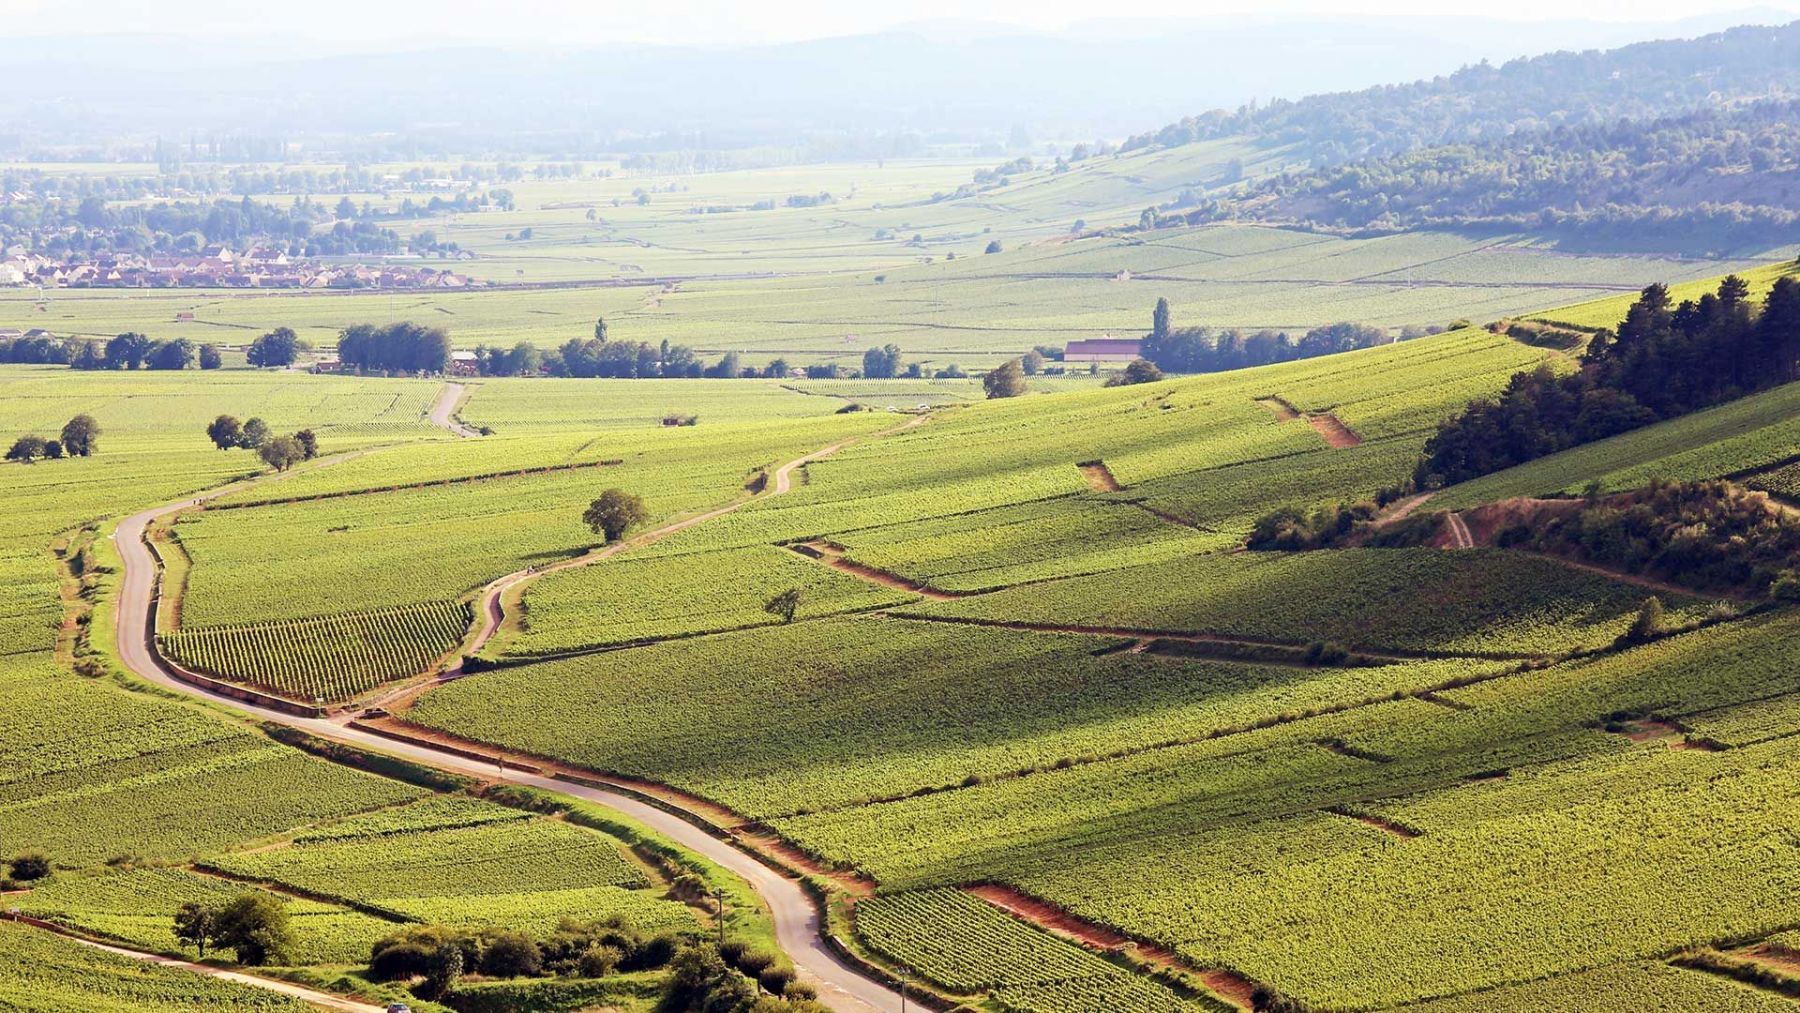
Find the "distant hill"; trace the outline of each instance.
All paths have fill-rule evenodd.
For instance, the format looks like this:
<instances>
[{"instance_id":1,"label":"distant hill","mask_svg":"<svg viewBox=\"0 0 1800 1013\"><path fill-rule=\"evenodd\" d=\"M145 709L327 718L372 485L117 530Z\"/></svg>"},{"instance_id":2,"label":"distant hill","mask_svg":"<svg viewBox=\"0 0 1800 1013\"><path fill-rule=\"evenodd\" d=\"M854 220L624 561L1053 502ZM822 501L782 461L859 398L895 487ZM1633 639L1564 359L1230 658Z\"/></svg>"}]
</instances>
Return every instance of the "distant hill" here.
<instances>
[{"instance_id":1,"label":"distant hill","mask_svg":"<svg viewBox=\"0 0 1800 1013\"><path fill-rule=\"evenodd\" d=\"M491 21L458 35L443 24L419 24L401 40L385 40L393 17L376 10L319 44L273 36L224 38L182 31L183 15L166 11L164 35L26 36L37 20L0 36L0 61L30 99L0 107L0 155L17 158L71 143L107 158L121 142L245 136L284 141L335 159L564 154L588 158L601 151L725 150L777 145L802 160L905 154L940 143L1001 145L1017 153L1038 153L1047 142L1111 140L1188 112L1449 73L1461 65L1566 47L1608 47L1645 39L1690 36L1781 14L1750 10L1674 22L1518 21L1478 17L1224 17L1108 20L1047 32L955 22L919 25L860 35L771 44L594 44ZM1385 98L1365 114L1329 97L1268 107L1221 127L1277 135L1297 129L1319 133L1348 114L1367 116L1383 133L1392 130ZM1409 144L1452 139L1415 124ZM1448 77L1461 90L1496 70ZM1355 94L1398 97L1420 89L1410 86ZM1606 114L1674 111L1642 105ZM1575 111L1590 97L1584 90L1568 96ZM1338 153L1347 158L1367 153L1353 142ZM1567 82L1560 72L1546 84L1554 92ZM93 16L96 25L135 23Z\"/></svg>"},{"instance_id":2,"label":"distant hill","mask_svg":"<svg viewBox=\"0 0 1800 1013\"><path fill-rule=\"evenodd\" d=\"M1232 219L1288 223L1346 231L1381 232L1423 227L1551 234L1570 240L1644 248L1719 249L1755 244L1779 245L1800 240L1800 101L1770 101L1642 121L1557 126L1477 143L1439 146L1271 178L1245 187L1232 196L1202 205L1184 218L1189 221Z\"/></svg>"},{"instance_id":3,"label":"distant hill","mask_svg":"<svg viewBox=\"0 0 1800 1013\"><path fill-rule=\"evenodd\" d=\"M1123 147L1171 146L1214 137L1240 135L1300 146L1300 151L1320 165L1393 155L1430 146L1488 141L1562 127L1579 127L1680 114L1741 100L1800 96L1800 21L1777 28L1740 27L1690 40L1642 42L1607 51L1560 52L1493 65L1483 62L1448 75L1396 86L1383 86L1191 116L1130 139Z\"/></svg>"}]
</instances>

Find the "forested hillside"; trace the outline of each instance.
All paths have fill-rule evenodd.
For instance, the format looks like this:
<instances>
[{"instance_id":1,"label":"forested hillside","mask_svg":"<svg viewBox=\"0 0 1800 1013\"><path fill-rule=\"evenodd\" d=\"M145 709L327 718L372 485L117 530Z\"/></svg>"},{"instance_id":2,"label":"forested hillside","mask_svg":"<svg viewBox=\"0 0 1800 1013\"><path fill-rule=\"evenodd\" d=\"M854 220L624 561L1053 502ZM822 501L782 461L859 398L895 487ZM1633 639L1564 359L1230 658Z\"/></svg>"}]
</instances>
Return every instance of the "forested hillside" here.
<instances>
[{"instance_id":1,"label":"forested hillside","mask_svg":"<svg viewBox=\"0 0 1800 1013\"><path fill-rule=\"evenodd\" d=\"M1319 165L1391 155L1423 147L1484 141L1556 127L1605 124L1624 118L1645 119L1688 112L1701 106L1742 99L1780 97L1800 91L1800 22L1777 28L1746 26L1696 39L1647 42L1606 51L1562 52L1509 61L1497 67L1484 62L1435 79L1242 107L1235 112L1217 110L1188 118L1126 141L1124 150L1156 145L1171 146L1228 135L1247 135L1275 144L1296 144Z\"/></svg>"},{"instance_id":2,"label":"forested hillside","mask_svg":"<svg viewBox=\"0 0 1800 1013\"><path fill-rule=\"evenodd\" d=\"M1501 232L1544 232L1591 242L1710 243L1722 246L1790 241L1800 218L1800 101L1772 101L1643 121L1562 125L1476 143L1439 146L1302 173L1287 173L1196 209L1186 219L1236 218L1380 232L1439 227Z\"/></svg>"}]
</instances>

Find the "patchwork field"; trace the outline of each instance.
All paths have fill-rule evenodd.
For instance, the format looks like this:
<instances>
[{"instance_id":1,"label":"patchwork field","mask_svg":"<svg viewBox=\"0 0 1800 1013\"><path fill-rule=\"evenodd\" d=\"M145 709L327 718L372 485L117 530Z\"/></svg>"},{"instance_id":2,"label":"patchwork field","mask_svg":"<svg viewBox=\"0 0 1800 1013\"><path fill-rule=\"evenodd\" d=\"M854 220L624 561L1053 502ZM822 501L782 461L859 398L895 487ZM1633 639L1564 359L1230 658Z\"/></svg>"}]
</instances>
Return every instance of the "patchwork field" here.
<instances>
[{"instance_id":1,"label":"patchwork field","mask_svg":"<svg viewBox=\"0 0 1800 1013\"><path fill-rule=\"evenodd\" d=\"M1784 1009L1783 986L1704 972L1671 957L1748 953L1800 925L1792 829L1800 804L1800 618L1786 601L1714 598L1514 549L1358 548L1289 553L1237 551L1268 511L1393 492L1440 419L1524 370L1566 359L1476 326L1338 356L1119 388L1034 379L1030 396L987 402L970 381L471 381L459 417L493 435L459 440L428 421L439 382L272 374L92 375L17 366L0 371L0 422L45 431L90 410L106 430L99 457L4 466L15 517L0 546L0 836L56 865L20 906L75 929L166 951L175 907L253 884L291 912L308 965L347 967L394 925L511 926L551 934L563 919L619 918L652 935L705 933L710 917L669 892L676 874L623 826L442 793L297 751L223 715L74 674L107 674L111 612L118 559L95 524L257 471L248 454L213 450L201 430L220 411L318 431L327 459L175 515L161 650L200 671L307 700L344 701L447 663L455 677L412 685L368 725L475 755L577 767L728 825L740 840L802 867L830 894L829 929L943 994L1017 1013L1212 1010L1279 1001L1291 1009ZM1791 489L1793 390L1782 387L1434 493L1422 511L1678 478L1734 477ZM608 487L642 495L649 515L606 554L580 513ZM499 628L465 667L450 655L496 606ZM103 973L57 963L57 989ZM1359 277L1318 249L1310 270ZM1402 248L1385 272L1416 283Z\"/></svg>"}]
</instances>

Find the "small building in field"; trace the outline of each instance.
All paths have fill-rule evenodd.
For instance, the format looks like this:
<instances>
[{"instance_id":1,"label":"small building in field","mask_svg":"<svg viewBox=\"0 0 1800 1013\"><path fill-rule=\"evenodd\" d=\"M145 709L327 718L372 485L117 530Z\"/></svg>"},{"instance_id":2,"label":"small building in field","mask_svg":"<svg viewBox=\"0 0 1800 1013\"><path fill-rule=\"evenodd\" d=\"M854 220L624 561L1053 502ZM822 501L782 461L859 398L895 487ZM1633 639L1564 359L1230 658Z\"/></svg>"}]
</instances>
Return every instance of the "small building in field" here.
<instances>
[{"instance_id":1,"label":"small building in field","mask_svg":"<svg viewBox=\"0 0 1800 1013\"><path fill-rule=\"evenodd\" d=\"M475 352L471 351L458 350L451 353L447 371L452 375L461 376L474 376L480 373L479 358Z\"/></svg>"},{"instance_id":2,"label":"small building in field","mask_svg":"<svg viewBox=\"0 0 1800 1013\"><path fill-rule=\"evenodd\" d=\"M1140 339L1118 339L1108 337L1071 341L1066 346L1063 360L1067 363L1128 363L1140 357L1142 343Z\"/></svg>"}]
</instances>

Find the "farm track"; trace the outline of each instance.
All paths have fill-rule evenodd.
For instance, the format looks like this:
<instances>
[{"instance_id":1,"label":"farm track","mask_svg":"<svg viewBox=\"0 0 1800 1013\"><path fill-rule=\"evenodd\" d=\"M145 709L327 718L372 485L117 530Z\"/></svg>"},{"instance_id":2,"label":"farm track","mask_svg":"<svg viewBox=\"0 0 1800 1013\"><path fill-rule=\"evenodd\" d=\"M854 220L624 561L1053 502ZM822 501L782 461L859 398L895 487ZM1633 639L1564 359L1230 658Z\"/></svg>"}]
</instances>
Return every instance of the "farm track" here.
<instances>
[{"instance_id":1,"label":"farm track","mask_svg":"<svg viewBox=\"0 0 1800 1013\"><path fill-rule=\"evenodd\" d=\"M954 593L942 591L895 573L860 563L846 557L842 548L829 542L816 541L786 546L791 550L803 557L875 585L918 595L929 600L944 601L967 597L969 593Z\"/></svg>"},{"instance_id":2,"label":"farm track","mask_svg":"<svg viewBox=\"0 0 1800 1013\"><path fill-rule=\"evenodd\" d=\"M86 947L150 964L176 969L260 989L294 998L319 1008L347 1013L383 1013L383 1007L312 989L296 984L89 939L50 922L14 915L12 921L58 935Z\"/></svg>"},{"instance_id":3,"label":"farm track","mask_svg":"<svg viewBox=\"0 0 1800 1013\"><path fill-rule=\"evenodd\" d=\"M463 424L455 418L457 408L464 396L466 389L461 383L445 383L430 411L429 418L432 424L444 429L461 438L475 438L481 436L478 431Z\"/></svg>"},{"instance_id":4,"label":"farm track","mask_svg":"<svg viewBox=\"0 0 1800 1013\"><path fill-rule=\"evenodd\" d=\"M1459 513L1451 512L1446 515L1447 525L1452 538L1452 543L1449 548L1458 550L1475 548L1476 544L1465 521L1461 517Z\"/></svg>"},{"instance_id":5,"label":"farm track","mask_svg":"<svg viewBox=\"0 0 1800 1013\"><path fill-rule=\"evenodd\" d=\"M115 605L117 648L125 667L147 682L265 721L287 725L324 739L398 755L452 773L523 785L596 803L621 813L745 879L769 906L779 944L829 1007L842 1011L899 1011L901 998L845 961L822 939L819 910L809 894L792 878L736 844L721 839L694 822L706 818L687 813L678 806L623 786L575 782L546 775L538 767L510 767L485 756L426 742L398 740L338 719L304 717L181 679L155 649L151 612L157 600L158 568L144 536L148 526L160 517L204 504L207 500L273 478L255 478L134 514L120 521L113 536L125 570ZM868 437L851 437L780 466L764 492L667 525L589 554L548 567L515 572L488 584L481 597L480 625L467 651L480 650L505 618L500 595L547 572L590 565L740 509L753 500L790 492L794 470ZM871 436L880 437L920 425L930 417L922 415ZM360 455L349 454L320 463L322 468Z\"/></svg>"}]
</instances>

